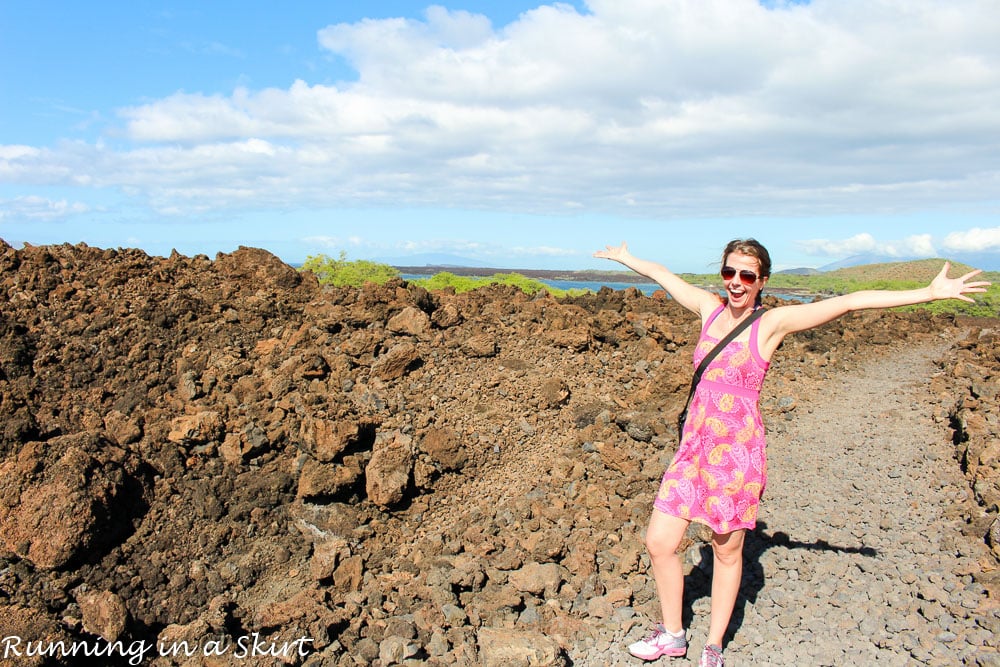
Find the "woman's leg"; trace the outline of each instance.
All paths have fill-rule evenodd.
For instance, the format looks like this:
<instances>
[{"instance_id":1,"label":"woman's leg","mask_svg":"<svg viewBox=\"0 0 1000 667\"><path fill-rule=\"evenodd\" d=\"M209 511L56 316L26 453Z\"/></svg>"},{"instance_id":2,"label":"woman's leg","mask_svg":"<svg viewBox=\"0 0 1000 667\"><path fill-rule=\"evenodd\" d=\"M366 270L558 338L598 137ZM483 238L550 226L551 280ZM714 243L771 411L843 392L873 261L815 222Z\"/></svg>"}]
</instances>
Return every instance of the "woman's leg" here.
<instances>
[{"instance_id":1,"label":"woman's leg","mask_svg":"<svg viewBox=\"0 0 1000 667\"><path fill-rule=\"evenodd\" d=\"M681 557L676 553L690 521L654 509L647 530L645 541L650 558L660 604L664 628L675 633L683 630L682 613L682 604L684 583Z\"/></svg>"},{"instance_id":2,"label":"woman's leg","mask_svg":"<svg viewBox=\"0 0 1000 667\"><path fill-rule=\"evenodd\" d=\"M714 534L712 543L714 556L711 607L711 618L707 644L722 646L722 641L729 624L741 584L743 560L742 553L745 531L741 529L727 534Z\"/></svg>"}]
</instances>

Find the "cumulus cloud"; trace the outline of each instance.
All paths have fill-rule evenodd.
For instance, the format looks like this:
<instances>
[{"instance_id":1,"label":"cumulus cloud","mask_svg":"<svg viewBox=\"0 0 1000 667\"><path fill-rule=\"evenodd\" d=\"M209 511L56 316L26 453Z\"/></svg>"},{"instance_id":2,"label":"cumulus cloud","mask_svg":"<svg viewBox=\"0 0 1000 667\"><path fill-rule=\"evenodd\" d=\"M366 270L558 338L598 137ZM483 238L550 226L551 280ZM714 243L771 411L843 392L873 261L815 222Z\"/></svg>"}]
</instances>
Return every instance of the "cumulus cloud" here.
<instances>
[{"instance_id":1,"label":"cumulus cloud","mask_svg":"<svg viewBox=\"0 0 1000 667\"><path fill-rule=\"evenodd\" d=\"M804 252L811 255L828 256L850 255L869 252L875 249L877 244L873 236L867 233L863 233L849 238L840 240L816 239L798 241L796 245Z\"/></svg>"},{"instance_id":2,"label":"cumulus cloud","mask_svg":"<svg viewBox=\"0 0 1000 667\"><path fill-rule=\"evenodd\" d=\"M316 246L322 248L341 248L343 245L343 241L337 237L321 235L314 235L303 238L302 240L312 246Z\"/></svg>"},{"instance_id":3,"label":"cumulus cloud","mask_svg":"<svg viewBox=\"0 0 1000 667\"><path fill-rule=\"evenodd\" d=\"M439 238L432 239L399 241L395 245L395 249L408 254L438 253L459 255L471 258L486 260L493 258L522 257L570 257L580 255L579 251L562 247L543 245L523 245L509 246L496 242L472 241L460 238Z\"/></svg>"},{"instance_id":4,"label":"cumulus cloud","mask_svg":"<svg viewBox=\"0 0 1000 667\"><path fill-rule=\"evenodd\" d=\"M25 196L6 200L0 200L0 224L6 220L24 220L46 222L64 219L68 217L85 213L91 209L81 202L71 202L64 200L53 200L36 196Z\"/></svg>"},{"instance_id":5,"label":"cumulus cloud","mask_svg":"<svg viewBox=\"0 0 1000 667\"><path fill-rule=\"evenodd\" d=\"M287 88L249 89L213 94L180 93L119 110L122 126L111 144L68 143L52 148L0 147L0 176L8 183L114 188L168 215L240 208L391 205L460 207L538 213L592 210L666 219L673 217L897 212L945 203L984 203L1000 186L1000 33L994 0L777 3L767 7L754 0L590 0L583 14L567 4L540 5L506 26L494 26L483 16L434 6L420 19L383 19L316 27L319 45L357 69L357 80L332 84L298 80ZM899 251L929 246L915 238L898 242Z\"/></svg>"},{"instance_id":6,"label":"cumulus cloud","mask_svg":"<svg viewBox=\"0 0 1000 667\"><path fill-rule=\"evenodd\" d=\"M1000 251L1000 227L982 229L977 227L965 231L953 232L946 237L942 244L945 249L955 252L979 252Z\"/></svg>"},{"instance_id":7,"label":"cumulus cloud","mask_svg":"<svg viewBox=\"0 0 1000 667\"><path fill-rule=\"evenodd\" d=\"M490 244L477 241L471 241L459 238L439 238L437 239L407 240L398 241L395 245L395 249L409 254L418 253L456 253L467 254L471 256L478 256L490 253L495 247Z\"/></svg>"},{"instance_id":8,"label":"cumulus cloud","mask_svg":"<svg viewBox=\"0 0 1000 667\"><path fill-rule=\"evenodd\" d=\"M517 246L510 249L511 254L516 256L537 257L572 257L581 254L578 250L560 247L548 246Z\"/></svg>"},{"instance_id":9,"label":"cumulus cloud","mask_svg":"<svg viewBox=\"0 0 1000 667\"><path fill-rule=\"evenodd\" d=\"M365 246L366 242L361 238L357 236L340 237L325 235L315 235L302 238L302 241L310 245L320 247L326 249L332 249L345 250L347 247L354 248Z\"/></svg>"},{"instance_id":10,"label":"cumulus cloud","mask_svg":"<svg viewBox=\"0 0 1000 667\"><path fill-rule=\"evenodd\" d=\"M935 257L937 252L930 234L913 235L901 240L880 241L870 234L862 233L846 239L833 240L829 239L817 239L797 241L795 245L806 254L823 257L844 257L862 254L870 254L891 257L905 258L914 257Z\"/></svg>"}]
</instances>

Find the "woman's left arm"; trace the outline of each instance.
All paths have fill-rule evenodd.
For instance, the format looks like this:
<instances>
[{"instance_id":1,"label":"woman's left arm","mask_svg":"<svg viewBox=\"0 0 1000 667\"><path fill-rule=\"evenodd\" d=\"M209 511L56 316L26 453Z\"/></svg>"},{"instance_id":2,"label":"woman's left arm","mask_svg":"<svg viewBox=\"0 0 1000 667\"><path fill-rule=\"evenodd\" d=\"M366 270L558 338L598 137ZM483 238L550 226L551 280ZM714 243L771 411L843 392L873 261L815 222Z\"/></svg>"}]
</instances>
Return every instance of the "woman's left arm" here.
<instances>
[{"instance_id":1,"label":"woman's left arm","mask_svg":"<svg viewBox=\"0 0 1000 667\"><path fill-rule=\"evenodd\" d=\"M761 322L761 351L768 359L786 335L816 327L831 321L845 314L856 310L890 308L952 298L974 302L967 294L984 292L991 283L986 281L968 281L979 274L981 270L974 270L958 278L946 277L951 264L946 261L940 272L927 287L911 290L872 290L856 292L811 303L776 308L766 313Z\"/></svg>"}]
</instances>

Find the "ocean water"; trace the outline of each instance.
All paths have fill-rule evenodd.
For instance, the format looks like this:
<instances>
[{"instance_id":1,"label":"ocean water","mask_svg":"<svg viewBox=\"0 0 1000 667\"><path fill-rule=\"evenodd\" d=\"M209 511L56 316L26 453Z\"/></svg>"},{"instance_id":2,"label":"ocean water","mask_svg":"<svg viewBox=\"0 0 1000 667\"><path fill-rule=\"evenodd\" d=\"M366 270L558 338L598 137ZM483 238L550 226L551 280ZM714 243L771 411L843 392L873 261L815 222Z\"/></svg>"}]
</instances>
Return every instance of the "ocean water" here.
<instances>
[{"instance_id":1,"label":"ocean water","mask_svg":"<svg viewBox=\"0 0 1000 667\"><path fill-rule=\"evenodd\" d=\"M578 290L589 290L593 292L599 291L601 287L606 286L614 290L623 290L629 287L636 287L646 295L650 295L656 290L661 288L657 285L626 282L606 282L572 281L558 280L536 279L536 280L554 288L565 290L577 289ZM402 279L410 281L429 278L431 276L412 274L401 274Z\"/></svg>"},{"instance_id":2,"label":"ocean water","mask_svg":"<svg viewBox=\"0 0 1000 667\"><path fill-rule=\"evenodd\" d=\"M616 282L600 282L578 281L555 280L537 279L541 282L554 288L565 290L589 290L595 293L605 286L617 291L633 287L637 288L644 294L648 296L658 289L662 289L659 285L646 283ZM788 299L803 302L811 302L814 296L771 292L773 295L783 299ZM416 280L428 278L430 276L411 274L402 274L401 277L405 280ZM769 291L765 290L765 296Z\"/></svg>"}]
</instances>

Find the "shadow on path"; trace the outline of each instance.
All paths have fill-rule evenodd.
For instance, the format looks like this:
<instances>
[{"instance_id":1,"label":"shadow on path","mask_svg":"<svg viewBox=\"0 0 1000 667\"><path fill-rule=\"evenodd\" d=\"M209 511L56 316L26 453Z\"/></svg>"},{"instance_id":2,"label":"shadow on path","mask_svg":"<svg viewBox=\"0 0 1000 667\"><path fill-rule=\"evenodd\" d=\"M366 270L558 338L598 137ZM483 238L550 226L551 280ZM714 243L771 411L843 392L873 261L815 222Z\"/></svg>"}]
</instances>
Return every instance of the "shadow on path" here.
<instances>
[{"instance_id":1,"label":"shadow on path","mask_svg":"<svg viewBox=\"0 0 1000 667\"><path fill-rule=\"evenodd\" d=\"M763 589L766 577L760 559L764 552L775 547L854 554L874 558L879 554L874 548L865 546L844 546L834 545L822 539L812 542L804 542L793 539L783 531L768 533L766 523L759 520L754 530L748 532L745 538L743 554L744 567L741 587L726 636L727 643L742 625L747 605L755 603L759 592ZM683 614L684 626L691 627L694 601L702 597L710 597L713 553L710 543L701 546L701 564L693 569L686 579Z\"/></svg>"}]
</instances>

